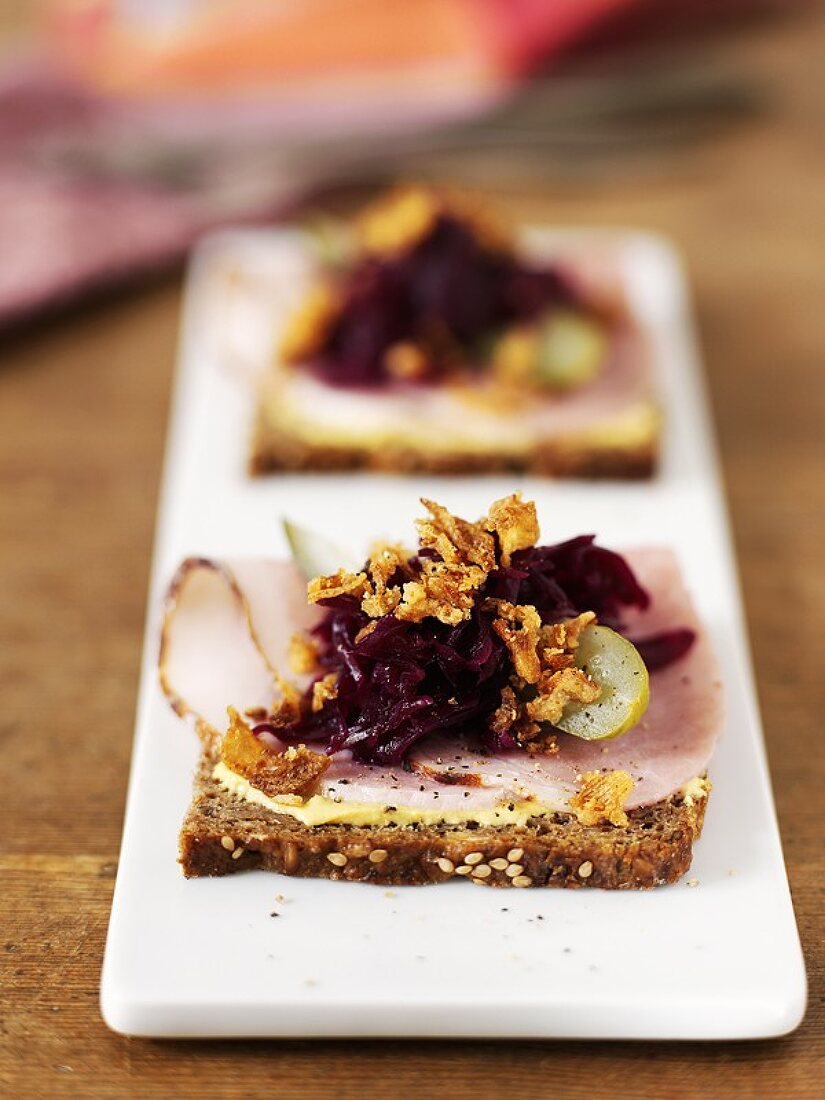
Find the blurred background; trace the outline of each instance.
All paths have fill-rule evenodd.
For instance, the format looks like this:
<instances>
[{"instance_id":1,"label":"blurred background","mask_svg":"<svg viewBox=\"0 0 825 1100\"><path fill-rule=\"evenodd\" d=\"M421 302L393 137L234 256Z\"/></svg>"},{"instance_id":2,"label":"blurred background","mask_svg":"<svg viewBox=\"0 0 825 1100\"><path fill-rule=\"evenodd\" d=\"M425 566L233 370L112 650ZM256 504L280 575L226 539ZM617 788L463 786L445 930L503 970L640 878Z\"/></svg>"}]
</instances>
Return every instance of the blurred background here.
<instances>
[{"instance_id":1,"label":"blurred background","mask_svg":"<svg viewBox=\"0 0 825 1100\"><path fill-rule=\"evenodd\" d=\"M530 195L591 197L595 190L683 188L720 170L720 145L746 141L765 114L782 111L789 78L814 77L801 55L797 75L783 70L782 22L810 15L810 6L791 0L552 0L91 0L57 0L31 5L5 0L5 56L0 72L0 235L4 258L0 289L0 325L11 325L44 310L172 266L203 232L219 224L269 220L298 212L330 190L403 178L433 179ZM753 170L771 170L764 153Z\"/></svg>"},{"instance_id":2,"label":"blurred background","mask_svg":"<svg viewBox=\"0 0 825 1100\"><path fill-rule=\"evenodd\" d=\"M388 181L427 180L475 187L513 221L630 226L665 232L684 254L691 277L740 561L785 849L814 987L807 1030L772 1053L749 1047L741 1066L769 1059L774 1089L800 1079L777 1075L785 1053L801 1059L822 1033L821 883L825 880L821 819L823 681L820 638L825 605L821 568L825 546L825 330L825 15L821 4L796 0L123 0L0 0L0 519L2 754L17 778L4 789L0 825L30 960L12 974L5 1032L23 1037L29 1058L49 1073L104 1065L107 1083L138 1070L159 1075L177 1062L175 1049L124 1052L97 1017L97 984L126 784L150 554L186 255L199 236L219 225L348 214ZM43 1025L38 967L51 986L59 966L63 1010ZM713 1094L715 1063L690 1054L689 1079ZM211 1063L210 1087L237 1072L234 1055ZM484 1080L495 1071L495 1052L477 1044L473 1054ZM540 1055L520 1047L518 1065L525 1073Z\"/></svg>"}]
</instances>

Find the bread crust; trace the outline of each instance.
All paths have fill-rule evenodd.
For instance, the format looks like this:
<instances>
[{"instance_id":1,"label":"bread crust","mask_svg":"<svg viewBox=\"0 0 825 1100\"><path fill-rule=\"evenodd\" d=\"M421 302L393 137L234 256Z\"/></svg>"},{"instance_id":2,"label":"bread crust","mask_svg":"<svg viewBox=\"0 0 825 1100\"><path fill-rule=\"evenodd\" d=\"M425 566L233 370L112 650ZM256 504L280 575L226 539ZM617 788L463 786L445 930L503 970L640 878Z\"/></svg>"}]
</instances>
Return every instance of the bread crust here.
<instances>
[{"instance_id":1,"label":"bread crust","mask_svg":"<svg viewBox=\"0 0 825 1100\"><path fill-rule=\"evenodd\" d=\"M259 418L255 428L248 470L253 476L273 472L300 472L369 470L386 473L456 475L515 472L547 476L594 479L647 479L655 473L657 462L657 448L654 440L630 447L604 446L580 442L549 443L518 456L485 453L445 452L436 454L404 447L383 446L378 448L320 445L311 444L282 431L275 437Z\"/></svg>"},{"instance_id":2,"label":"bread crust","mask_svg":"<svg viewBox=\"0 0 825 1100\"><path fill-rule=\"evenodd\" d=\"M186 877L222 875L245 869L262 869L293 876L327 878L387 886L438 884L460 876L488 886L600 887L606 889L642 889L675 882L690 868L693 844L702 831L707 795L689 800L674 796L647 808L630 811L628 826L583 826L570 814L536 819L523 827L428 825L370 827L343 825L307 827L288 815L281 815L233 796L212 777L213 757L204 751L195 783L194 797L180 833L180 862Z\"/></svg>"}]
</instances>

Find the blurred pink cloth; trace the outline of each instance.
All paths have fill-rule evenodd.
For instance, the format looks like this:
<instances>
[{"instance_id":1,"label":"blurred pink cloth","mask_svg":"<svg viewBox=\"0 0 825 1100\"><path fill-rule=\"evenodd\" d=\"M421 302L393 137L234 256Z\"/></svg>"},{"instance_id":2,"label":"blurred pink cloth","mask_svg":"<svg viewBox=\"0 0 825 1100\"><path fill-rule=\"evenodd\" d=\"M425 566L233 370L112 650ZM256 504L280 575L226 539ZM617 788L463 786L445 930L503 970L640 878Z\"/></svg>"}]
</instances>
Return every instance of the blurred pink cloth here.
<instances>
[{"instance_id":1,"label":"blurred pink cloth","mask_svg":"<svg viewBox=\"0 0 825 1100\"><path fill-rule=\"evenodd\" d=\"M0 80L0 325L100 288L162 268L181 257L201 233L224 223L267 218L286 208L296 195L296 185L273 175L262 198L228 211L185 182L170 181L151 167L108 166L120 147L127 151L137 142L139 157L150 156L154 141L140 134L140 122L129 109L75 88L38 62L8 68ZM101 157L91 164L88 157L98 151Z\"/></svg>"}]
</instances>

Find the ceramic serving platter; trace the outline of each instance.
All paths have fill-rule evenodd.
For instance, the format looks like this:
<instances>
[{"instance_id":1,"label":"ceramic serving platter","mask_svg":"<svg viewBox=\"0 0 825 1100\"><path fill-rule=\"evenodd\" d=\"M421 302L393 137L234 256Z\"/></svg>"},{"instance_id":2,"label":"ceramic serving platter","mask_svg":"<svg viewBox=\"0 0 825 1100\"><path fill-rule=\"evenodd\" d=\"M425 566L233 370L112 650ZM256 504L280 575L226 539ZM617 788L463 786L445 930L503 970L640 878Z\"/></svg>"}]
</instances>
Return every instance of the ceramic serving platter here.
<instances>
[{"instance_id":1,"label":"ceramic serving platter","mask_svg":"<svg viewBox=\"0 0 825 1100\"><path fill-rule=\"evenodd\" d=\"M303 239L286 231L221 234L202 245L191 266L150 596L135 742L123 841L102 978L102 1011L114 1030L137 1036L367 1036L724 1039L775 1036L795 1028L805 1009L805 976L774 813L737 582L683 274L671 248L660 239L632 232L564 234L535 229L528 240L540 252L604 246L617 253L633 307L652 338L658 386L667 421L661 474L649 483L583 484L514 477L441 478L358 475L246 477L245 467L254 377L269 357L278 325L306 279L309 261ZM408 538L423 494L473 518L515 487L536 500L545 541L596 531L606 546L673 545L720 658L727 699L727 722L710 769L713 786L704 833L685 881L650 892L473 889L461 880L436 887L395 888L288 878L256 871L220 879L184 880L176 861L178 829L188 803L198 746L191 730L173 715L158 688L155 667L160 596L178 560L187 555L287 556L279 522L283 516L326 532L356 553L377 537Z\"/></svg>"}]
</instances>

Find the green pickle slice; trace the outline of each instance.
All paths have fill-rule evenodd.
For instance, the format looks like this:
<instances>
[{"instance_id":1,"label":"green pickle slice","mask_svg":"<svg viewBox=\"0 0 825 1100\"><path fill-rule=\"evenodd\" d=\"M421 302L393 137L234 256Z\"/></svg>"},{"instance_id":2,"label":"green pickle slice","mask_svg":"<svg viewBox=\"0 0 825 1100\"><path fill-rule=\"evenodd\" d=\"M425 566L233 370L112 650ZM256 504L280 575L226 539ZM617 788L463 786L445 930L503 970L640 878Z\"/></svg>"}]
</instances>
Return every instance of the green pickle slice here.
<instances>
[{"instance_id":1,"label":"green pickle slice","mask_svg":"<svg viewBox=\"0 0 825 1100\"><path fill-rule=\"evenodd\" d=\"M585 740L602 740L616 737L626 732L639 722L648 707L649 699L649 678L646 666L635 646L623 636L604 626L594 624L583 631L575 657L576 665L585 671L601 688L600 698L592 703L572 703L567 706L560 721L556 724L559 729Z\"/></svg>"},{"instance_id":2,"label":"green pickle slice","mask_svg":"<svg viewBox=\"0 0 825 1100\"><path fill-rule=\"evenodd\" d=\"M318 576L332 575L340 569L355 571L358 567L353 563L352 555L318 533L284 519L282 523L284 532L288 542L293 559L308 580Z\"/></svg>"},{"instance_id":3,"label":"green pickle slice","mask_svg":"<svg viewBox=\"0 0 825 1100\"><path fill-rule=\"evenodd\" d=\"M568 310L560 310L554 312L540 324L538 331L536 372L540 384L557 389L573 388L587 383L594 379L602 368L607 354L607 339L603 328L594 320Z\"/></svg>"}]
</instances>

